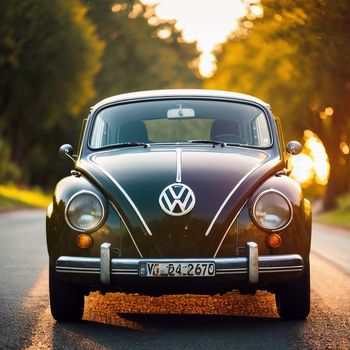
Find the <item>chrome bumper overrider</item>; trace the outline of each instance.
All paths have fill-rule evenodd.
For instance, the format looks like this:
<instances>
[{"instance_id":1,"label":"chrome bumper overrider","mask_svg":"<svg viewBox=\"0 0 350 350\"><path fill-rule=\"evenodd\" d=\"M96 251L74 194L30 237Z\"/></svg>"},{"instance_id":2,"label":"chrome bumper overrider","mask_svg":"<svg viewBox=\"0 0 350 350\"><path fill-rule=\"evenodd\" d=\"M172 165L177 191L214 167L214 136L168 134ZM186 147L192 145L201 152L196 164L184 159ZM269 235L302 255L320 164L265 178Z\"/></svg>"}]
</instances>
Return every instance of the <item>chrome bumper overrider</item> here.
<instances>
[{"instance_id":1,"label":"chrome bumper overrider","mask_svg":"<svg viewBox=\"0 0 350 350\"><path fill-rule=\"evenodd\" d=\"M168 262L182 262L192 263L205 261L215 263L216 271L215 276L240 274L246 276L251 284L255 284L259 282L259 274L265 274L287 272L301 272L304 268L303 258L297 254L258 256L258 247L256 243L252 242L247 242L248 253L248 257L220 258L198 258L192 259L186 258L182 259L151 259L111 258L111 244L107 243L102 243L100 257L84 257L60 256L56 262L56 272L60 274L82 274L99 275L101 284L110 284L111 280L111 276L117 275L122 276L142 276L139 268L142 263L149 262L157 263Z\"/></svg>"}]
</instances>

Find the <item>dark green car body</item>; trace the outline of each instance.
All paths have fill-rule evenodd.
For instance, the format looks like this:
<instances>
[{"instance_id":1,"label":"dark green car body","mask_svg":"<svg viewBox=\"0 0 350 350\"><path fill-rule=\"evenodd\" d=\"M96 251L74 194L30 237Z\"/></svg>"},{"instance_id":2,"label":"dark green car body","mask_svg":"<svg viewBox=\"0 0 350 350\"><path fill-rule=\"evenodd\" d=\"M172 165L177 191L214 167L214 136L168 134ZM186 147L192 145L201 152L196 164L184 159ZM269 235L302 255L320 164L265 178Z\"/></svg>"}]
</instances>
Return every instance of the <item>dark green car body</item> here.
<instances>
[{"instance_id":1,"label":"dark green car body","mask_svg":"<svg viewBox=\"0 0 350 350\"><path fill-rule=\"evenodd\" d=\"M47 242L51 268L56 279L80 286L86 295L90 290L135 292L157 295L167 293L203 293L212 294L237 289L244 293L262 289L277 293L283 285L302 279L309 259L311 235L311 215L310 204L304 197L300 186L289 177L286 169L286 154L279 123L267 104L257 99L244 95L225 92L204 90L163 90L121 95L104 100L91 109L91 113L84 127L72 174L58 182L47 216ZM128 147L90 147L96 116L104 109L121 105L152 101L166 101L179 98L198 101L239 103L259 108L267 119L271 141L266 147L252 147L236 144L194 143L190 142L135 144ZM72 197L85 191L95 194L100 198L104 209L103 219L96 229L85 233L92 239L89 248L80 248L76 241L83 231L74 229L67 221L67 206ZM290 221L280 230L267 230L258 225L252 213L254 204L262 193L273 191L287 199L292 211ZM145 274L143 269L150 264L173 263L213 263L216 271L212 276L152 276ZM160 205L162 191L172 184L184 184L194 192L195 203L192 209L184 215L169 215ZM272 248L267 244L267 237L273 233L281 238L280 247Z\"/></svg>"}]
</instances>

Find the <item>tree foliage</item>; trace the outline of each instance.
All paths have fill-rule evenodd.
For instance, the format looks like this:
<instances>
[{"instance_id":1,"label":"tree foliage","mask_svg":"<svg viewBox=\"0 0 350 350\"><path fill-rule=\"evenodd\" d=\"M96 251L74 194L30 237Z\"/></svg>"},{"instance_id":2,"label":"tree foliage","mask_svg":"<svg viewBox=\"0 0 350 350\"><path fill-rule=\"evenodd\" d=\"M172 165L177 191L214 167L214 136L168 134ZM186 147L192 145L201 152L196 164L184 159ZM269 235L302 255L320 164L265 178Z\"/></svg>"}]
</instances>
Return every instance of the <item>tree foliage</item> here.
<instances>
[{"instance_id":1,"label":"tree foliage","mask_svg":"<svg viewBox=\"0 0 350 350\"><path fill-rule=\"evenodd\" d=\"M105 43L106 47L102 60L102 68L96 79L96 87L99 99L122 92L153 89L188 87L199 86L201 82L196 76L191 64L198 55L195 44L187 44L183 42L180 32L175 28L174 23L164 22L157 20L151 8L147 8L137 1L130 0L119 3L112 0L97 1L93 0L85 0L89 7L88 15L98 28L98 33ZM169 36L162 40L157 36L162 30ZM147 21L154 21L152 27Z\"/></svg>"},{"instance_id":2,"label":"tree foliage","mask_svg":"<svg viewBox=\"0 0 350 350\"><path fill-rule=\"evenodd\" d=\"M70 1L60 0L43 1L31 0L5 0L0 2L0 12L2 16L0 23L0 105L1 116L0 127L0 136L7 140L11 147L13 160L22 168L24 178L30 178L31 167L36 168L36 163L44 161L46 145L54 135L52 133L53 126L61 122L62 116L77 114L82 106L94 95L93 79L100 67L99 60L104 45L98 38L95 32L95 28L86 17L86 8L77 0ZM27 163L34 158L35 163Z\"/></svg>"},{"instance_id":3,"label":"tree foliage","mask_svg":"<svg viewBox=\"0 0 350 350\"><path fill-rule=\"evenodd\" d=\"M218 69L213 78L206 83L207 87L239 91L256 95L270 102L275 113L282 117L289 136L301 135L303 129L311 129L319 135L324 143L331 162L331 173L327 189L326 206L331 207L337 195L349 190L350 164L349 155L343 153L340 148L342 141L349 144L350 124L350 25L349 17L350 5L349 0L312 0L307 2L300 0L262 0L264 7L264 17L253 22L254 27L250 30L251 25L243 21L241 31L223 46L219 56ZM327 114L326 107L330 107L333 113Z\"/></svg>"},{"instance_id":4,"label":"tree foliage","mask_svg":"<svg viewBox=\"0 0 350 350\"><path fill-rule=\"evenodd\" d=\"M57 149L63 143L76 144L82 119L87 116L90 106L100 99L114 94L135 90L193 86L199 86L199 81L191 65L197 54L194 44L189 45L182 42L181 35L175 28L173 23L153 22L153 26L148 25L149 18L154 17L152 9L144 7L137 1L130 0L121 2L106 0L1 0L0 5L0 12L2 16L0 23L0 142L3 146L0 150L2 155L6 151L7 159L14 162L2 176L1 181L10 177L14 179L20 169L22 182L46 187L55 183L59 177L66 173L71 164L59 162L57 158ZM163 28L171 34L166 40L161 40L158 34Z\"/></svg>"},{"instance_id":5,"label":"tree foliage","mask_svg":"<svg viewBox=\"0 0 350 350\"><path fill-rule=\"evenodd\" d=\"M0 161L0 183L5 182L13 182L17 181L20 175L20 171L17 166L13 163L11 159L10 148L7 143L0 139L0 156L1 154Z\"/></svg>"}]
</instances>

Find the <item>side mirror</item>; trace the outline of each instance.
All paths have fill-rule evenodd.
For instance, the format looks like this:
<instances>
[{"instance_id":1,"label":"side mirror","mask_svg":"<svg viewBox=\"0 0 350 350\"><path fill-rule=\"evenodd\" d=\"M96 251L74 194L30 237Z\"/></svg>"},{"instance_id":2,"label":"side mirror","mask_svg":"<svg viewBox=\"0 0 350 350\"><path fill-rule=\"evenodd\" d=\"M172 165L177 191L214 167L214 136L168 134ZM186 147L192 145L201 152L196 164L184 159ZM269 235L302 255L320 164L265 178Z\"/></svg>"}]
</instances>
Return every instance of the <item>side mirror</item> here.
<instances>
[{"instance_id":1,"label":"side mirror","mask_svg":"<svg viewBox=\"0 0 350 350\"><path fill-rule=\"evenodd\" d=\"M60 159L70 158L74 163L75 161L73 157L73 147L69 144L63 144L59 149L58 154Z\"/></svg>"},{"instance_id":2,"label":"side mirror","mask_svg":"<svg viewBox=\"0 0 350 350\"><path fill-rule=\"evenodd\" d=\"M295 141L291 141L287 143L286 147L286 151L291 155L297 155L301 153L303 146L299 143L301 142Z\"/></svg>"}]
</instances>

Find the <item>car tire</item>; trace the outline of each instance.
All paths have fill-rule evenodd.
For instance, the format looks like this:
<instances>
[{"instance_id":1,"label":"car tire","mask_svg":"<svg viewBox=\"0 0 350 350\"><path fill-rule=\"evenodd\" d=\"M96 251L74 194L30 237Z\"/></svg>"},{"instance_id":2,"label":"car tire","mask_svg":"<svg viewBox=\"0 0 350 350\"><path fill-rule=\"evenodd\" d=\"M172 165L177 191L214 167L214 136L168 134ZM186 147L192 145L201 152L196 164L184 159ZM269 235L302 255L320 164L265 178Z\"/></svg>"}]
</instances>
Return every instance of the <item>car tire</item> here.
<instances>
[{"instance_id":1,"label":"car tire","mask_svg":"<svg viewBox=\"0 0 350 350\"><path fill-rule=\"evenodd\" d=\"M84 309L84 294L82 286L65 281L59 278L56 274L54 270L50 264L49 273L49 285L50 301L51 313L53 317L56 321L63 322L70 322L79 321L83 317Z\"/></svg>"},{"instance_id":2,"label":"car tire","mask_svg":"<svg viewBox=\"0 0 350 350\"><path fill-rule=\"evenodd\" d=\"M279 287L275 294L277 310L279 315L282 319L291 320L305 320L310 312L310 274L309 259L305 263L305 267L303 275L299 278L283 284L279 286Z\"/></svg>"}]
</instances>

